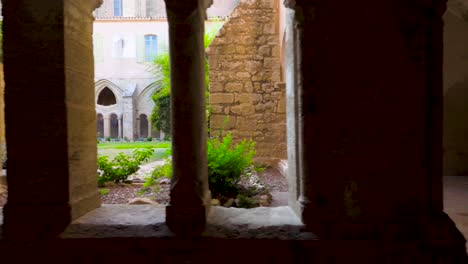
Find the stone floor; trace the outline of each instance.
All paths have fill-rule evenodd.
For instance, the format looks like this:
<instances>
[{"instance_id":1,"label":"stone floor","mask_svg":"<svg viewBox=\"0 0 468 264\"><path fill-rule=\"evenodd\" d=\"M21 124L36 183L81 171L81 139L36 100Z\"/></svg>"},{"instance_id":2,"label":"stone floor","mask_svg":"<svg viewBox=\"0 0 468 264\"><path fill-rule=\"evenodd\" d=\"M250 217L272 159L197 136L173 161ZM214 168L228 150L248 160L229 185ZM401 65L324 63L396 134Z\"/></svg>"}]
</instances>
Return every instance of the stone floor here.
<instances>
[{"instance_id":1,"label":"stone floor","mask_svg":"<svg viewBox=\"0 0 468 264\"><path fill-rule=\"evenodd\" d=\"M445 176L444 179L444 210L456 224L458 229L462 232L466 239L468 240L468 176ZM468 251L468 241L467 243L467 253Z\"/></svg>"},{"instance_id":2,"label":"stone floor","mask_svg":"<svg viewBox=\"0 0 468 264\"><path fill-rule=\"evenodd\" d=\"M468 176L445 176L444 179L444 204L445 210L451 218L456 224L458 228L464 235L468 240ZM285 202L286 198L283 193L279 193L281 194L276 194L279 199L278 200L276 206L281 206ZM0 208L0 227L3 221L2 208ZM157 218L161 220L161 222L163 221L161 217ZM467 247L468 249L468 242Z\"/></svg>"}]
</instances>

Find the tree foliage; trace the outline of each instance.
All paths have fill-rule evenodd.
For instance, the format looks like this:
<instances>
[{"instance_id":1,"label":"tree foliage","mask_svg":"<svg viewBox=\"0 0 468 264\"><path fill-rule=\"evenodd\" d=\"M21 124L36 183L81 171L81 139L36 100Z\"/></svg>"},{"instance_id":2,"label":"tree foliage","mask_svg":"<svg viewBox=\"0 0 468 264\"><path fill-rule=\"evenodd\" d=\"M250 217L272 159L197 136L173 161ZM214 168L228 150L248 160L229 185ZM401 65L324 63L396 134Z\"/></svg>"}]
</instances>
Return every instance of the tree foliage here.
<instances>
[{"instance_id":1,"label":"tree foliage","mask_svg":"<svg viewBox=\"0 0 468 264\"><path fill-rule=\"evenodd\" d=\"M156 56L154 61L152 70L154 74L158 76L158 80L155 82L159 85L159 89L153 94L152 98L155 104L150 118L153 126L157 129L164 132L166 134L170 134L170 120L171 116L170 111L170 90L171 86L170 79L170 60L168 51L165 51ZM208 47L215 37L222 25L223 24L219 23L206 32L204 36L204 45L205 49ZM208 107L209 89L209 66L207 58L205 56L205 65L206 101ZM207 118L209 121L209 109L207 106Z\"/></svg>"}]
</instances>

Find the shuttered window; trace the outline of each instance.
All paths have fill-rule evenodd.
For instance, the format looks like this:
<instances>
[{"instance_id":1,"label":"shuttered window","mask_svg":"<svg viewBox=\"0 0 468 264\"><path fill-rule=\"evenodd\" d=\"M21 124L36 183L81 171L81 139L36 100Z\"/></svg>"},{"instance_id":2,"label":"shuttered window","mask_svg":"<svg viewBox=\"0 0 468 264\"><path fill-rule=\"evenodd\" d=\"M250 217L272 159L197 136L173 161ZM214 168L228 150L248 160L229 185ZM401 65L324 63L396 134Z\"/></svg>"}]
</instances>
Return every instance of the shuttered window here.
<instances>
[{"instance_id":1,"label":"shuttered window","mask_svg":"<svg viewBox=\"0 0 468 264\"><path fill-rule=\"evenodd\" d=\"M126 17L134 17L135 15L135 5L136 1L134 0L120 0L123 1L123 16Z\"/></svg>"},{"instance_id":2,"label":"shuttered window","mask_svg":"<svg viewBox=\"0 0 468 264\"><path fill-rule=\"evenodd\" d=\"M100 63L104 61L104 39L102 35L97 33L93 35L93 47L94 57L95 63Z\"/></svg>"},{"instance_id":3,"label":"shuttered window","mask_svg":"<svg viewBox=\"0 0 468 264\"><path fill-rule=\"evenodd\" d=\"M123 14L123 6L122 1L124 0L114 0L114 16L122 16Z\"/></svg>"},{"instance_id":4,"label":"shuttered window","mask_svg":"<svg viewBox=\"0 0 468 264\"><path fill-rule=\"evenodd\" d=\"M156 56L157 52L157 36L155 35L146 35L145 38L145 60L146 62L150 62L153 61Z\"/></svg>"}]
</instances>

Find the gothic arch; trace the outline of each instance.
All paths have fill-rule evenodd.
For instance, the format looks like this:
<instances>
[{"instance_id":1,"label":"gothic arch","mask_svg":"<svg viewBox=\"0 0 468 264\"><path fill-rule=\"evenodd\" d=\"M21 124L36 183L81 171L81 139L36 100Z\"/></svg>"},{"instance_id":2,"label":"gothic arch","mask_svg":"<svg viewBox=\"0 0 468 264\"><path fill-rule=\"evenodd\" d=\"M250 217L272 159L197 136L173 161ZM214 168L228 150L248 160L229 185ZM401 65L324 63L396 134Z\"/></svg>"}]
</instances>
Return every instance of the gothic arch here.
<instances>
[{"instance_id":1,"label":"gothic arch","mask_svg":"<svg viewBox=\"0 0 468 264\"><path fill-rule=\"evenodd\" d=\"M106 79L101 79L95 83L95 103L97 104L98 95L100 94L102 90L103 90L107 87L108 88L113 92L115 97L116 97L116 104L119 104L119 102L124 92L125 91L112 82Z\"/></svg>"},{"instance_id":2,"label":"gothic arch","mask_svg":"<svg viewBox=\"0 0 468 264\"><path fill-rule=\"evenodd\" d=\"M147 96L151 97L153 93L161 88L159 84L153 82L147 86L141 91L137 97L137 102L139 102L145 98L149 97Z\"/></svg>"}]
</instances>

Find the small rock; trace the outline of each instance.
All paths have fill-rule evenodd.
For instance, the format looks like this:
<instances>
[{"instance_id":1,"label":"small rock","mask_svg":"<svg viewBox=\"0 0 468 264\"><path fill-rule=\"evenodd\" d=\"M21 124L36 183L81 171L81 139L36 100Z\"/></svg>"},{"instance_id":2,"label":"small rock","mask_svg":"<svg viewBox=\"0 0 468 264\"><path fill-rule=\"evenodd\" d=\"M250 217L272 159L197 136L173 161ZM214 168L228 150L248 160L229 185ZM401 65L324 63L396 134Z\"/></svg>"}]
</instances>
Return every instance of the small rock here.
<instances>
[{"instance_id":1,"label":"small rock","mask_svg":"<svg viewBox=\"0 0 468 264\"><path fill-rule=\"evenodd\" d=\"M129 200L128 204L135 205L151 204L155 205L159 205L159 203L148 198L134 198Z\"/></svg>"},{"instance_id":2,"label":"small rock","mask_svg":"<svg viewBox=\"0 0 468 264\"><path fill-rule=\"evenodd\" d=\"M235 198L231 198L227 200L226 203L225 202L223 206L225 207L229 207L233 206L235 200L233 199Z\"/></svg>"},{"instance_id":3,"label":"small rock","mask_svg":"<svg viewBox=\"0 0 468 264\"><path fill-rule=\"evenodd\" d=\"M211 201L211 205L214 206L219 206L220 205L220 201L217 199L212 199Z\"/></svg>"},{"instance_id":4,"label":"small rock","mask_svg":"<svg viewBox=\"0 0 468 264\"><path fill-rule=\"evenodd\" d=\"M130 181L133 183L144 183L145 181L139 178L135 178Z\"/></svg>"},{"instance_id":5,"label":"small rock","mask_svg":"<svg viewBox=\"0 0 468 264\"><path fill-rule=\"evenodd\" d=\"M160 182L158 183L163 184L170 184L170 179L166 178L164 178L158 181Z\"/></svg>"},{"instance_id":6,"label":"small rock","mask_svg":"<svg viewBox=\"0 0 468 264\"><path fill-rule=\"evenodd\" d=\"M270 196L266 195L261 195L259 199L259 204L262 206L268 206L270 205L272 200Z\"/></svg>"}]
</instances>

